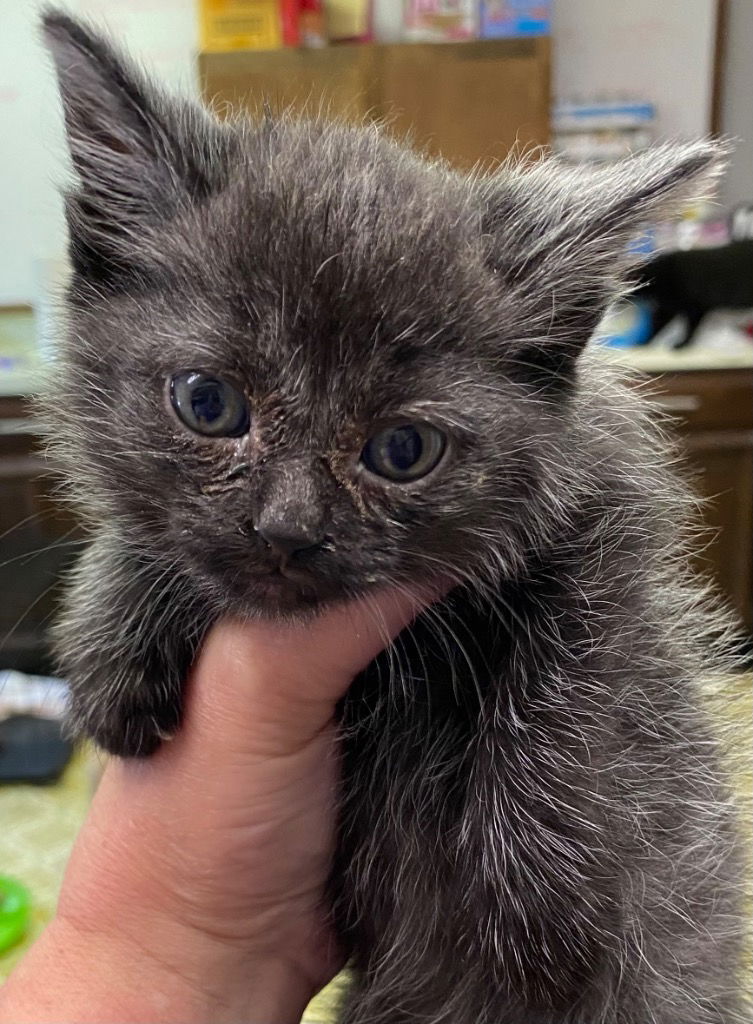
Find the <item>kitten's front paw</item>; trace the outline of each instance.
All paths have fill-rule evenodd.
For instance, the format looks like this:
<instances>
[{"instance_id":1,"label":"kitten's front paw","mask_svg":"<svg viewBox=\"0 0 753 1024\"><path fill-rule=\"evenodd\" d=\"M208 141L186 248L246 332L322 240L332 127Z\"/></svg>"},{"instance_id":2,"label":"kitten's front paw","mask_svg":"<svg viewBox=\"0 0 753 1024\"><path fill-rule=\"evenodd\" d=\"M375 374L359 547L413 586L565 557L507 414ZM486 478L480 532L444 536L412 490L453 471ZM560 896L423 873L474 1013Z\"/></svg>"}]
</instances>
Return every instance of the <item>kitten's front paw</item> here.
<instances>
[{"instance_id":1,"label":"kitten's front paw","mask_svg":"<svg viewBox=\"0 0 753 1024\"><path fill-rule=\"evenodd\" d=\"M76 706L75 698L68 719L68 728L76 736L86 735L108 753L120 757L146 757L156 752L161 744L172 739L180 724L180 708L145 709L137 706L118 706L104 709Z\"/></svg>"},{"instance_id":2,"label":"kitten's front paw","mask_svg":"<svg viewBox=\"0 0 753 1024\"><path fill-rule=\"evenodd\" d=\"M119 757L144 757L154 753L163 741L175 734L180 725L183 683L202 637L206 606L198 602L195 616L191 612L184 578L170 576L142 555L136 556L116 534L102 533L82 556L54 634L59 675L69 681L71 693L69 728L72 734L91 738L106 751Z\"/></svg>"}]
</instances>

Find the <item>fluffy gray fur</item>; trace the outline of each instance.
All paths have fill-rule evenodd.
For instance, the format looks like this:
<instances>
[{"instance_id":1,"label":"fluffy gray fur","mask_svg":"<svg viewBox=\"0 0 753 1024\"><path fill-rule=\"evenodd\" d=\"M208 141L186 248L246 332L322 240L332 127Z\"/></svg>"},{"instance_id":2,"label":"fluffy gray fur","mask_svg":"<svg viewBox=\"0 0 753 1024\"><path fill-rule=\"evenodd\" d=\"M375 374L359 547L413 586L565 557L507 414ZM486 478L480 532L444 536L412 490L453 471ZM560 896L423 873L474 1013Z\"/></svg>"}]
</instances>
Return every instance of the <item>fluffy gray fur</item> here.
<instances>
[{"instance_id":1,"label":"fluffy gray fur","mask_svg":"<svg viewBox=\"0 0 753 1024\"><path fill-rule=\"evenodd\" d=\"M504 165L493 176L465 176L412 154L374 128L270 116L220 123L195 106L166 99L96 34L61 13L49 12L44 25L59 77L76 181L66 195L73 277L61 357L44 401L50 441L92 541L74 574L56 634L61 666L73 690L72 724L117 755L146 755L180 725L182 680L209 625L223 615L306 615L328 602L441 573L457 583L356 680L340 709L343 767L339 846L331 881L332 913L356 975L341 1018L349 1024L729 1024L743 1020L738 973L741 927L738 856L732 810L697 690L699 680L724 668L725 621L685 563L691 501L670 467L670 450L641 399L581 350L609 301L626 280L626 244L644 220L660 217L704 188L720 167L715 144L665 145L614 167L576 171L554 160ZM251 406L252 430L240 438L206 439L182 427L166 400L166 380L194 367L235 379ZM441 427L449 449L436 471L411 485L389 484L364 471L358 455L379 424L418 419ZM255 530L270 514L323 530L322 542L300 553L291 579Z\"/></svg>"}]
</instances>

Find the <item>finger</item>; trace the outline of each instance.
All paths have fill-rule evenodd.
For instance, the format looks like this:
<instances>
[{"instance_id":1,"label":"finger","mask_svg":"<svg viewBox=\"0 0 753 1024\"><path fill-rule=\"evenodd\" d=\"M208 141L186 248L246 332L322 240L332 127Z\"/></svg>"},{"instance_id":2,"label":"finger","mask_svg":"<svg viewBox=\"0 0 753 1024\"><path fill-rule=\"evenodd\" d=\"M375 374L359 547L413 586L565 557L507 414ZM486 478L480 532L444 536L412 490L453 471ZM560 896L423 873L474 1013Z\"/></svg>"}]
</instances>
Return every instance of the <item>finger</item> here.
<instances>
[{"instance_id":1,"label":"finger","mask_svg":"<svg viewBox=\"0 0 753 1024\"><path fill-rule=\"evenodd\" d=\"M211 631L189 681L185 728L192 745L201 743L206 757L210 748L220 756L232 749L247 750L262 741L263 748L287 749L303 742L330 721L336 701L342 697L352 679L439 593L437 589L382 591L356 601L329 609L309 623L293 624L265 621L221 623Z\"/></svg>"}]
</instances>

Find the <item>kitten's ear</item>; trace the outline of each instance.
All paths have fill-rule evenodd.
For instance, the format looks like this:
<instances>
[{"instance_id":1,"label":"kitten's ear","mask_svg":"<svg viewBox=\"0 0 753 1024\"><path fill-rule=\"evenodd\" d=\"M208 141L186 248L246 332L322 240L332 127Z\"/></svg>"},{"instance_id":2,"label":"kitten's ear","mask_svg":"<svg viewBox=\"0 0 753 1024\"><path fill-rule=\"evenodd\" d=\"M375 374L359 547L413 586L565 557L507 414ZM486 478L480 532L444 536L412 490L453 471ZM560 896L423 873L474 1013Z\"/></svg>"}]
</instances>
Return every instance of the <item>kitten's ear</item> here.
<instances>
[{"instance_id":1,"label":"kitten's ear","mask_svg":"<svg viewBox=\"0 0 753 1024\"><path fill-rule=\"evenodd\" d=\"M150 234L186 204L200 200L212 190L216 173L209 157L218 148L212 136L220 130L196 106L168 102L103 38L63 12L48 8L42 19L44 37L53 57L61 93L70 152L79 184L67 194L67 211L74 268L87 277L95 277L99 283L117 280L119 274L148 255Z\"/></svg>"},{"instance_id":2,"label":"kitten's ear","mask_svg":"<svg viewBox=\"0 0 753 1024\"><path fill-rule=\"evenodd\" d=\"M568 165L555 158L507 166L482 185L485 203L484 231L489 243L489 260L510 300L509 308L516 322L508 326L521 340L521 360L566 376L610 303L624 289L637 259L628 248L645 226L679 214L688 203L709 193L715 178L722 174L727 147L720 143L703 141L685 145L664 144L612 165L586 168Z\"/></svg>"}]
</instances>

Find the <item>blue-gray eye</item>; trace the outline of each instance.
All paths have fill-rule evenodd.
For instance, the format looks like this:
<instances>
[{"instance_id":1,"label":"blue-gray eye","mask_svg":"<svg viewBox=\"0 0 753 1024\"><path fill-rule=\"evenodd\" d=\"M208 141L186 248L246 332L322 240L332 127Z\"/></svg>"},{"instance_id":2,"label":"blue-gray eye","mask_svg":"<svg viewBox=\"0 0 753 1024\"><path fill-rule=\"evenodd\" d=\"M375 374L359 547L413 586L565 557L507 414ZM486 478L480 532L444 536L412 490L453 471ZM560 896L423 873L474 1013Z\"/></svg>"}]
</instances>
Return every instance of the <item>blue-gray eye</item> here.
<instances>
[{"instance_id":1,"label":"blue-gray eye","mask_svg":"<svg viewBox=\"0 0 753 1024\"><path fill-rule=\"evenodd\" d=\"M368 441L361 454L361 462L372 473L396 482L410 482L427 475L437 466L446 448L446 439L444 434L433 426L421 423L408 424L385 428Z\"/></svg>"},{"instance_id":2,"label":"blue-gray eye","mask_svg":"<svg viewBox=\"0 0 753 1024\"><path fill-rule=\"evenodd\" d=\"M170 383L170 396L173 407L180 420L194 432L211 437L236 437L246 433L249 428L249 413L245 397L237 387L218 377L198 371L185 371L172 376Z\"/></svg>"}]
</instances>

